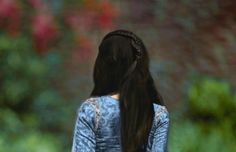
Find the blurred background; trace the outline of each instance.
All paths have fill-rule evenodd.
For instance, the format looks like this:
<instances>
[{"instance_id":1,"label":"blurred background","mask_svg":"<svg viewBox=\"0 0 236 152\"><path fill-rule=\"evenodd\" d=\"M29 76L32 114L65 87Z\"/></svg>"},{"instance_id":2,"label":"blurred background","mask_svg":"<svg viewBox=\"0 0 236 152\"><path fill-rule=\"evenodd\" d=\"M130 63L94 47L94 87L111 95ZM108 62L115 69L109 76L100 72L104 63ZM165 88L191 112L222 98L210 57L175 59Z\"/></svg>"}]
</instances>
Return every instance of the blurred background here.
<instances>
[{"instance_id":1,"label":"blurred background","mask_svg":"<svg viewBox=\"0 0 236 152\"><path fill-rule=\"evenodd\" d=\"M236 37L236 0L180 0L176 1L158 0L80 0L0 0L0 152L67 152L71 150L73 132L77 109L82 101L88 97L93 87L92 78L92 72L100 41L106 33L116 29L127 29L132 31L142 38L149 52L151 61L150 68L157 87L162 94L170 114L171 121L168 147L170 152L236 152L236 146Z\"/></svg>"}]
</instances>

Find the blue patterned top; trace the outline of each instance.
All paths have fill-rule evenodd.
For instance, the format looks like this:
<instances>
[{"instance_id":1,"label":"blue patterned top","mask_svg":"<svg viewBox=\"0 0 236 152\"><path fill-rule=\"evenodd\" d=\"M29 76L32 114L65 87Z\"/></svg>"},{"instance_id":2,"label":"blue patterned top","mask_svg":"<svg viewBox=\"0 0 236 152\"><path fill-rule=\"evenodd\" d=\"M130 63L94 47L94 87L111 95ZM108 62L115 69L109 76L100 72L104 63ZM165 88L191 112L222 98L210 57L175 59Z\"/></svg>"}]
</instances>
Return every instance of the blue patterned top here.
<instances>
[{"instance_id":1,"label":"blue patterned top","mask_svg":"<svg viewBox=\"0 0 236 152\"><path fill-rule=\"evenodd\" d=\"M77 114L77 118L75 124L73 140L72 151L73 152L121 152L120 130L119 125L120 127L119 110L119 101L115 99L108 95L97 97L91 97L87 99L82 103L78 109ZM169 122L169 113L165 107L158 104L153 103L155 112L155 118L149 135L148 144L146 151L149 152L167 152L167 145Z\"/></svg>"}]
</instances>

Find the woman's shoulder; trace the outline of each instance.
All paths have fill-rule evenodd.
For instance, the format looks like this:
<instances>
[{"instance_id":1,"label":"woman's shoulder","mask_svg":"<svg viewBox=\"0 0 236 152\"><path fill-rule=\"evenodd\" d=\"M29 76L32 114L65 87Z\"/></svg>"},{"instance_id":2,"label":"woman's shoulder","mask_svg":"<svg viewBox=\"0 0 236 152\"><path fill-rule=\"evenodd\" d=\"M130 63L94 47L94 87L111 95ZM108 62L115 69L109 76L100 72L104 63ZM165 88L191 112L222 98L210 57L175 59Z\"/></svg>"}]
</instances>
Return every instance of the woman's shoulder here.
<instances>
[{"instance_id":1,"label":"woman's shoulder","mask_svg":"<svg viewBox=\"0 0 236 152\"><path fill-rule=\"evenodd\" d=\"M153 103L154 109L156 113L156 111L161 112L168 112L167 108L166 107L166 106L155 103Z\"/></svg>"},{"instance_id":2,"label":"woman's shoulder","mask_svg":"<svg viewBox=\"0 0 236 152\"><path fill-rule=\"evenodd\" d=\"M81 102L81 103L78 109L77 110L77 114L81 117L85 117L82 119L85 119L92 123L93 121L94 123L92 124L95 124L95 128L97 128L98 122L100 116L98 100L98 97L90 97L85 99Z\"/></svg>"},{"instance_id":3,"label":"woman's shoulder","mask_svg":"<svg viewBox=\"0 0 236 152\"><path fill-rule=\"evenodd\" d=\"M103 111L107 111L107 110L111 111L112 110L116 110L119 104L118 100L113 98L109 96L105 96L106 95L102 96L92 96L87 98L81 102L80 107L79 109L84 108L89 108L95 110L97 112L99 112L102 107Z\"/></svg>"},{"instance_id":4,"label":"woman's shoulder","mask_svg":"<svg viewBox=\"0 0 236 152\"><path fill-rule=\"evenodd\" d=\"M169 121L169 113L166 107L166 106L155 103L153 103L155 114L155 119L156 123L160 124L164 123L168 123Z\"/></svg>"},{"instance_id":5,"label":"woman's shoulder","mask_svg":"<svg viewBox=\"0 0 236 152\"><path fill-rule=\"evenodd\" d=\"M80 114L91 115L89 116L94 117L98 114L96 113L99 113L99 106L97 97L90 97L88 98L87 98L81 101L80 105L77 109L77 113Z\"/></svg>"},{"instance_id":6,"label":"woman's shoulder","mask_svg":"<svg viewBox=\"0 0 236 152\"><path fill-rule=\"evenodd\" d=\"M88 98L87 98L83 100L82 101L80 105L78 110L81 109L85 109L89 108L96 107L98 103L97 98L98 97L90 97Z\"/></svg>"}]
</instances>

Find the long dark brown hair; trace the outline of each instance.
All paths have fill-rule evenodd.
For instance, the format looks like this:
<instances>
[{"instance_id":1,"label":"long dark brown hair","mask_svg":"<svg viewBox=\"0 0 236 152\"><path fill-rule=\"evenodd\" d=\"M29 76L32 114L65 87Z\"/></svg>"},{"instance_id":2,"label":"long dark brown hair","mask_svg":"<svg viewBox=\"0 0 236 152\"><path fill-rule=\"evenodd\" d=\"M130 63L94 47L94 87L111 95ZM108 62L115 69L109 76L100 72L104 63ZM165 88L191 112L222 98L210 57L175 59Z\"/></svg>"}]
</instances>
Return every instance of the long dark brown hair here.
<instances>
[{"instance_id":1,"label":"long dark brown hair","mask_svg":"<svg viewBox=\"0 0 236 152\"><path fill-rule=\"evenodd\" d=\"M115 93L119 93L119 101L121 124L121 144L123 152L145 152L147 144L149 132L150 132L154 115L153 103L163 105L162 97L158 92L155 86L153 79L149 70L149 56L145 46L140 38L132 32L127 30L119 29L106 34L99 46L99 51L95 63L93 75L94 87L90 96L97 96L110 95Z\"/></svg>"}]
</instances>

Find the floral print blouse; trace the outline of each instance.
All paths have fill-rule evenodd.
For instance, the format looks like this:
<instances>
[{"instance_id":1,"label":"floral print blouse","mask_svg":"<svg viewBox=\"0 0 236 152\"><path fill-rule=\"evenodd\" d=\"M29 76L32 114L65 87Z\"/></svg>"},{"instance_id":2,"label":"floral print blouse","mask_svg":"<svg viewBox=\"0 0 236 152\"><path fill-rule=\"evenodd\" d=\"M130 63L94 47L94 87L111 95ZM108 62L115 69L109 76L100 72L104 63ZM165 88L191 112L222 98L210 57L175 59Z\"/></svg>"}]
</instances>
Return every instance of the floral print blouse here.
<instances>
[{"instance_id":1,"label":"floral print blouse","mask_svg":"<svg viewBox=\"0 0 236 152\"><path fill-rule=\"evenodd\" d=\"M108 95L97 97L91 97L87 99L82 103L78 109L77 114L77 118L75 124L73 139L72 147L71 152L121 152L120 137L120 131L119 124L120 126L119 111L119 101L115 99ZM155 103L153 103L154 108L155 112L155 118L149 135L147 148L145 152L167 152L167 147L169 124L169 113L165 107Z\"/></svg>"}]
</instances>

